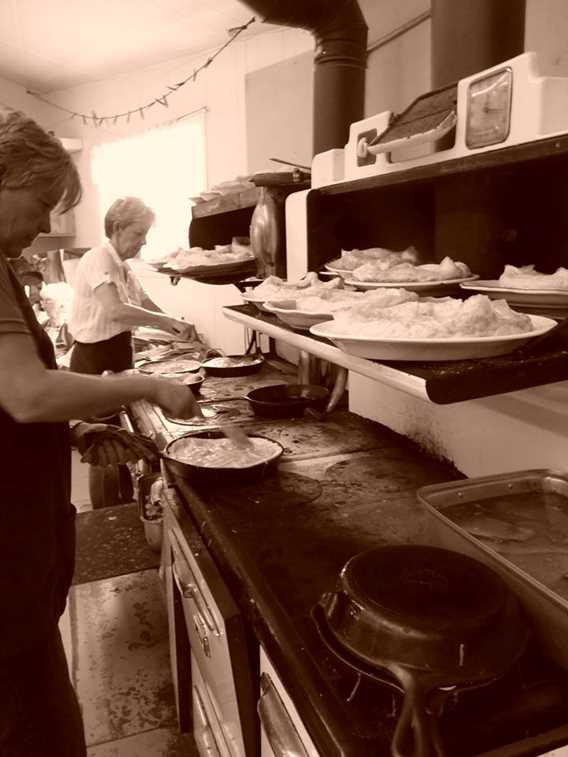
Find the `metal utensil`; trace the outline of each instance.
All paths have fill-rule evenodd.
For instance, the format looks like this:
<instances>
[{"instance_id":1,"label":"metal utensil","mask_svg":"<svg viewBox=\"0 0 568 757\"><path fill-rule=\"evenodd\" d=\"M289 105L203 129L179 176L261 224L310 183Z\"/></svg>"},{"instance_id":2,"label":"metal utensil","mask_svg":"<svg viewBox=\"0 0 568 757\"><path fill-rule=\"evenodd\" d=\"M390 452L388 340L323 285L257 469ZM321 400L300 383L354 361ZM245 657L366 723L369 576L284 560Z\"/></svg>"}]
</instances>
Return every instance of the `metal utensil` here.
<instances>
[{"instance_id":1,"label":"metal utensil","mask_svg":"<svg viewBox=\"0 0 568 757\"><path fill-rule=\"evenodd\" d=\"M252 447L252 442L244 431L236 425L231 423L224 423L218 427L222 433L236 445L242 448L247 448Z\"/></svg>"}]
</instances>

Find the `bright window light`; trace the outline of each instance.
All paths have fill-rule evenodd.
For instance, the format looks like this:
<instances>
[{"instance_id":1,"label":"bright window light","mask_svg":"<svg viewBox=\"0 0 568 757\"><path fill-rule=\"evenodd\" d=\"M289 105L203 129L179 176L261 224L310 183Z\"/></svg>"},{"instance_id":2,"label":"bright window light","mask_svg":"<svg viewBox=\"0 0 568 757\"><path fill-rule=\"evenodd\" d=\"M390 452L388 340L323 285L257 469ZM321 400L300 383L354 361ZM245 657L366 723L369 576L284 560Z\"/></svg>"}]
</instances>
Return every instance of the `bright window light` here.
<instances>
[{"instance_id":1,"label":"bright window light","mask_svg":"<svg viewBox=\"0 0 568 757\"><path fill-rule=\"evenodd\" d=\"M142 249L141 257L147 259L157 259L180 247L188 249L188 229L191 218L191 198L206 189L206 167L205 112L199 112L177 122L114 141L100 144L93 149L92 176L99 195L99 203L102 217L115 199L128 195L137 196L153 209L157 220L148 234L146 246Z\"/></svg>"}]
</instances>

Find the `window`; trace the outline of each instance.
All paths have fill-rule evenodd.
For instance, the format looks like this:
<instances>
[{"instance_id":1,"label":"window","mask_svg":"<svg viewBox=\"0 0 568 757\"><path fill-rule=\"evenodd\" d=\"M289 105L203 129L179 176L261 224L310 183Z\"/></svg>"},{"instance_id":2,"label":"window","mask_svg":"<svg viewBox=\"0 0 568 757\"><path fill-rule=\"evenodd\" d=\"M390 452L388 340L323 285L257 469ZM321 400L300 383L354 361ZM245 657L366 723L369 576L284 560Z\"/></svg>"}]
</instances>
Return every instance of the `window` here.
<instances>
[{"instance_id":1,"label":"window","mask_svg":"<svg viewBox=\"0 0 568 757\"><path fill-rule=\"evenodd\" d=\"M127 195L137 196L153 209L156 215L156 221L148 235L146 244L141 253L141 258L159 258L180 247L188 248L188 229L191 217L191 196L197 195L206 188L205 112L201 111L171 124L149 130L142 133L98 145L93 151L93 181L97 188L99 196L99 206L103 215L115 199Z\"/></svg>"}]
</instances>

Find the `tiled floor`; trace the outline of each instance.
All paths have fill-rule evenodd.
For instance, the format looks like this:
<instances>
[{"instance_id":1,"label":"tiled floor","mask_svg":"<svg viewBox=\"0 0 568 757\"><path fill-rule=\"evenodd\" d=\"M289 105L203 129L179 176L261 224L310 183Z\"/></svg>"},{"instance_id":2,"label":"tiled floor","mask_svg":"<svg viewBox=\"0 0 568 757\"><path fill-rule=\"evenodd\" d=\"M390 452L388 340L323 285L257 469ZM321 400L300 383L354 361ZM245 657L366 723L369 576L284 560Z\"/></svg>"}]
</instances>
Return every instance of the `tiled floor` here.
<instances>
[{"instance_id":1,"label":"tiled floor","mask_svg":"<svg viewBox=\"0 0 568 757\"><path fill-rule=\"evenodd\" d=\"M66 611L60 624L72 677L82 709L89 757L197 757L191 736L178 733L172 683L170 674L166 610L157 569L150 569L72 586ZM86 480L87 468L74 457L73 478L73 498L79 512L91 509Z\"/></svg>"}]
</instances>

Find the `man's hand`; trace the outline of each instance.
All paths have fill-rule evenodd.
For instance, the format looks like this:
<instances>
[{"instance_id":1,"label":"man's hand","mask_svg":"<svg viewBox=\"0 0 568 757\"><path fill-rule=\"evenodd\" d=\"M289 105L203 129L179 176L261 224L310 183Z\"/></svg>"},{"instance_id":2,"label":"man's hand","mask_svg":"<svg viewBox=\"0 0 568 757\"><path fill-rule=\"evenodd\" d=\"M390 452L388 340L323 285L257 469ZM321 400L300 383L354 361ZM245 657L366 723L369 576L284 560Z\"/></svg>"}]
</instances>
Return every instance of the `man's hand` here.
<instances>
[{"instance_id":1,"label":"man's hand","mask_svg":"<svg viewBox=\"0 0 568 757\"><path fill-rule=\"evenodd\" d=\"M202 417L201 408L196 400L190 387L180 383L156 377L155 382L154 402L171 418L187 419L193 417Z\"/></svg>"},{"instance_id":2,"label":"man's hand","mask_svg":"<svg viewBox=\"0 0 568 757\"><path fill-rule=\"evenodd\" d=\"M119 427L101 423L92 423L82 422L73 429L74 442L81 455L81 461L97 466L117 465L144 459L151 463L158 460L158 451L154 442L149 438L139 434L133 433Z\"/></svg>"}]
</instances>

